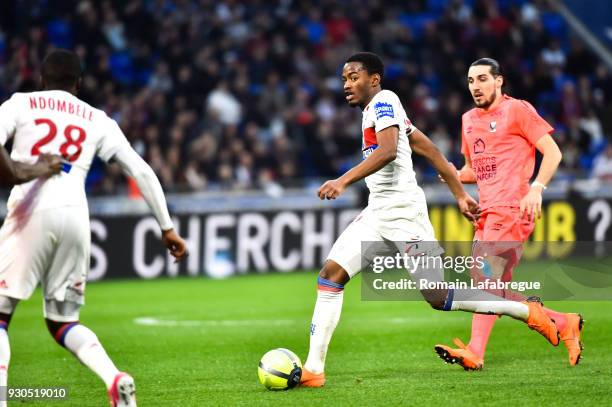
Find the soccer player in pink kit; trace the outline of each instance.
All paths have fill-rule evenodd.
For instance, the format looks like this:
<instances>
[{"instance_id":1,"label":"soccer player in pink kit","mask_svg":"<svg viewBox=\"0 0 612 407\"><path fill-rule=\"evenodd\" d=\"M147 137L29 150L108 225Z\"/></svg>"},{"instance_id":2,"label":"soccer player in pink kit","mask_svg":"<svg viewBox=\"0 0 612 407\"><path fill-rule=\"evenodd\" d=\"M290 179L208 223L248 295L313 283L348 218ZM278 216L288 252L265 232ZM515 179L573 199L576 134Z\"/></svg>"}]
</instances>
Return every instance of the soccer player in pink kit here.
<instances>
[{"instance_id":1,"label":"soccer player in pink kit","mask_svg":"<svg viewBox=\"0 0 612 407\"><path fill-rule=\"evenodd\" d=\"M383 62L375 54L363 52L351 56L344 65L342 75L346 100L350 106L362 108L362 145L363 161L336 179L327 181L318 190L319 199L335 199L352 183L365 179L370 192L367 206L340 236L334 244L318 277L317 297L310 330L310 347L301 378L301 386L320 387L325 384L324 364L329 344L340 317L345 285L360 272L372 253L362 253L362 242L377 242L381 245L372 248L375 252L406 253L416 246L429 247L422 254L437 256L441 253L428 214L424 192L417 184L411 158L412 151L426 157L436 170L447 179L449 188L455 197L460 210L468 219L475 221L478 216L478 204L464 191L456 172L433 143L410 122L397 95L381 87L384 70ZM485 291L450 289L422 290L422 294L434 309L445 311L461 311L507 315L524 322L554 345L558 344L558 330L537 301L510 301ZM429 281L443 282L443 270L432 270L428 274Z\"/></svg>"},{"instance_id":2,"label":"soccer player in pink kit","mask_svg":"<svg viewBox=\"0 0 612 407\"><path fill-rule=\"evenodd\" d=\"M40 155L50 153L62 156L63 166L61 173L45 178L39 178L14 187L7 203L8 213L0 232L0 386L7 386L10 351L8 327L18 302L29 298L40 281L44 298L43 310L48 329L57 342L68 350L105 382L112 406L136 407L134 380L131 376L118 370L93 332L79 322L80 307L84 304L84 294L90 259L90 239L89 216L85 190L85 178L95 155L106 161L114 160L119 163L125 173L135 179L145 199L159 223L163 243L178 261L187 255L184 241L174 230L160 183L152 170L132 148L117 124L102 111L92 107L75 96L80 85L81 67L78 56L73 52L65 50L54 50L46 57L42 66L43 92L16 93L0 106L0 146L13 137L12 160L23 163L34 163Z\"/></svg>"},{"instance_id":3,"label":"soccer player in pink kit","mask_svg":"<svg viewBox=\"0 0 612 407\"><path fill-rule=\"evenodd\" d=\"M482 58L471 64L468 74L468 85L476 107L464 114L462 118L462 149L466 162L457 175L463 183L477 183L480 201L481 216L476 226L474 252L488 252L487 261L490 271L487 276L477 273L471 274L474 279L492 278L510 282L513 270L522 255L522 245L533 231L535 218L541 216L542 193L553 176L561 159L561 152L551 136L553 129L528 102L507 96L502 91L503 79L498 62L490 58ZM473 314L471 339L467 347L458 338L454 341L460 348L452 348L445 345L436 345L435 349L444 361L460 364L465 370L479 370L483 368L485 348L491 331L498 315ZM547 315L555 322L561 338L568 350L570 365L578 364L581 354L580 333L583 321L579 314L566 314L543 308ZM536 149L542 153L543 159L535 181L529 186L529 180L534 170ZM507 291L501 294L507 299L524 300L520 294Z\"/></svg>"}]
</instances>

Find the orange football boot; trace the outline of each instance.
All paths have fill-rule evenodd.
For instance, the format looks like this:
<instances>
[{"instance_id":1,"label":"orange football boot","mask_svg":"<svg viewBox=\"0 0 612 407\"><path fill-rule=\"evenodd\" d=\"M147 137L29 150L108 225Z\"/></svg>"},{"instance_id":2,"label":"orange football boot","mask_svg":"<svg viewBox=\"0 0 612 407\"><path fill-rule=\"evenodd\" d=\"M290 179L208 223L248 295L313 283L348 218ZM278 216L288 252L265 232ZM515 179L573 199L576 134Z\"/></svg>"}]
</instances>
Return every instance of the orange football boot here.
<instances>
[{"instance_id":1,"label":"orange football boot","mask_svg":"<svg viewBox=\"0 0 612 407\"><path fill-rule=\"evenodd\" d=\"M449 346L437 344L434 348L440 357L447 363L451 363L452 364L457 363L467 371L470 370L482 370L484 363L483 359L479 357L466 346L459 338L455 338L454 343L460 348L458 349L449 347Z\"/></svg>"},{"instance_id":2,"label":"orange football boot","mask_svg":"<svg viewBox=\"0 0 612 407\"><path fill-rule=\"evenodd\" d=\"M525 301L522 302L529 307L529 313L527 323L530 329L535 330L545 337L553 346L558 346L559 342L559 333L553 320L548 317L543 309L543 305L539 297L530 297Z\"/></svg>"},{"instance_id":3,"label":"orange football boot","mask_svg":"<svg viewBox=\"0 0 612 407\"><path fill-rule=\"evenodd\" d=\"M314 388L323 387L325 383L325 373L315 374L303 368L301 378L300 382L301 386Z\"/></svg>"},{"instance_id":4,"label":"orange football boot","mask_svg":"<svg viewBox=\"0 0 612 407\"><path fill-rule=\"evenodd\" d=\"M563 330L560 333L560 338L568 350L569 358L569 362L571 366L577 365L581 358L583 346L580 340L581 331L584 323L582 316L580 314L566 313L567 323Z\"/></svg>"}]
</instances>

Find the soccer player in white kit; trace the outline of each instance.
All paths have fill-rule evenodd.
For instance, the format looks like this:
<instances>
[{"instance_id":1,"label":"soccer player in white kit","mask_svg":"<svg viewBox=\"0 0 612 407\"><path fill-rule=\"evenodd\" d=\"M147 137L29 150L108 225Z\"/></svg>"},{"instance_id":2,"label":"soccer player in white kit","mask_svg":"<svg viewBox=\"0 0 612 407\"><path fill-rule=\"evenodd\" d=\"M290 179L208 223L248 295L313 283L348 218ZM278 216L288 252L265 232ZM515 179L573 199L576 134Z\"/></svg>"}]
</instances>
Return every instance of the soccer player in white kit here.
<instances>
[{"instance_id":1,"label":"soccer player in white kit","mask_svg":"<svg viewBox=\"0 0 612 407\"><path fill-rule=\"evenodd\" d=\"M13 137L12 160L32 164L42 153L55 153L63 158L63 169L59 174L46 178L39 178L13 188L7 204L8 213L0 232L0 386L6 386L10 354L10 348L7 330L13 313L19 301L29 298L40 281L44 298L44 315L48 329L58 343L66 348L104 381L113 406L136 406L135 385L132 377L116 368L94 333L79 322L79 311L84 302L84 293L90 261L90 235L89 216L85 190L85 178L95 155L107 162L112 159L119 163L125 173L135 179L146 201L160 225L163 242L178 262L187 255L184 240L174 232L162 188L153 171L132 148L117 124L102 111L92 107L75 96L80 85L81 67L78 55L68 50L54 50L46 57L42 66L42 92L16 93L0 106L0 144L4 145L9 138Z\"/></svg>"},{"instance_id":2,"label":"soccer player in white kit","mask_svg":"<svg viewBox=\"0 0 612 407\"><path fill-rule=\"evenodd\" d=\"M341 314L344 286L363 268L362 242L382 242L392 250L403 253L412 242L432 242L434 250L437 245L433 229L429 220L424 192L417 184L411 160L412 150L427 159L447 182L449 188L455 197L461 213L473 222L479 217L478 203L465 192L454 169L431 141L410 122L397 95L380 87L385 67L379 57L372 53L362 52L349 57L343 68L342 77L346 99L350 106L362 108L362 143L363 161L338 178L324 183L318 191L319 199L335 199L351 184L364 178L370 192L368 205L346 229L334 244L318 277L317 299L310 328L310 346L300 382L305 387L321 387L325 384L324 365L329 343ZM433 308L446 311L457 310L480 313L507 315L524 322L547 338L554 345L558 344L558 333L554 323L544 314L540 301L524 302L508 301L488 293L475 290L448 289L421 291ZM442 252L428 253L435 256Z\"/></svg>"}]
</instances>

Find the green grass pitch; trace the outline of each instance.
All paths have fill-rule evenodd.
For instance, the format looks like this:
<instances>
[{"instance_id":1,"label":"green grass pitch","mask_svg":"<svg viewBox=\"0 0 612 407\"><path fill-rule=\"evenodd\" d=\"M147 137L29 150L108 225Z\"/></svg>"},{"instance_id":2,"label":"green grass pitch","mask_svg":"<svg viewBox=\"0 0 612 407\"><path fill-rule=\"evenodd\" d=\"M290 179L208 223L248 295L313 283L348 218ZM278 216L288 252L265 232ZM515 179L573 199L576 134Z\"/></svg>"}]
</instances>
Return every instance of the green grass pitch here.
<instances>
[{"instance_id":1,"label":"green grass pitch","mask_svg":"<svg viewBox=\"0 0 612 407\"><path fill-rule=\"evenodd\" d=\"M424 302L361 302L359 281L350 282L346 290L342 317L331 344L326 367L327 385L321 389L299 388L282 392L272 392L262 388L257 379L257 363L266 350L286 346L304 359L307 353L309 326L315 299L316 274L312 272L283 274L248 275L225 280L189 279L142 281L114 281L89 284L87 291L87 306L82 310L81 321L95 331L118 367L131 373L136 379L139 406L266 405L290 406L343 405L535 405L609 405L612 395L612 302L567 302L546 304L560 310L581 312L587 321L583 333L585 346L584 359L578 367L568 367L565 347L552 348L544 339L521 323L507 318L499 320L491 337L484 371L465 372L457 366L445 365L432 350L438 342L450 343L456 335L467 341L470 314L457 312L445 313L432 310ZM69 399L64 401L12 402L20 405L105 406L108 402L103 383L64 349L56 345L46 330L41 314L40 291L32 299L19 305L9 331L13 351L8 381L11 387L62 386L69 388ZM139 325L134 321L139 318L167 321L175 326Z\"/></svg>"}]
</instances>

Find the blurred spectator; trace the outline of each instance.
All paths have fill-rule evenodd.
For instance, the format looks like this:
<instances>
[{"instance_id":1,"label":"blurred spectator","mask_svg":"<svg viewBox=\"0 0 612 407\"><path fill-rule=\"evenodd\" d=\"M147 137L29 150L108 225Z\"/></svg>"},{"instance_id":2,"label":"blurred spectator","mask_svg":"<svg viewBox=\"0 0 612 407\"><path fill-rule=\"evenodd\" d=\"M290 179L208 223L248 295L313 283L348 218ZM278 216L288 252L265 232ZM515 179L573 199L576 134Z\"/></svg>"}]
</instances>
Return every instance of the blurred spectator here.
<instances>
[{"instance_id":1,"label":"blurred spectator","mask_svg":"<svg viewBox=\"0 0 612 407\"><path fill-rule=\"evenodd\" d=\"M602 126L600 121L593 110L589 110L586 116L581 117L578 124L580 129L585 132L588 136L588 144L587 148L591 150L598 149L605 141Z\"/></svg>"},{"instance_id":2,"label":"blurred spectator","mask_svg":"<svg viewBox=\"0 0 612 407\"><path fill-rule=\"evenodd\" d=\"M173 88L173 80L170 74L167 62L161 62L157 64L154 74L153 73L150 77L148 84L149 89L154 92L169 93Z\"/></svg>"},{"instance_id":3,"label":"blurred spectator","mask_svg":"<svg viewBox=\"0 0 612 407\"><path fill-rule=\"evenodd\" d=\"M612 145L608 145L605 150L598 155L594 160L593 171L593 176L603 181L612 182Z\"/></svg>"},{"instance_id":4,"label":"blurred spectator","mask_svg":"<svg viewBox=\"0 0 612 407\"><path fill-rule=\"evenodd\" d=\"M227 81L221 81L215 89L208 95L207 103L208 113L220 121L224 125L236 125L240 122L242 114L242 107L239 101L231 94Z\"/></svg>"},{"instance_id":5,"label":"blurred spectator","mask_svg":"<svg viewBox=\"0 0 612 407\"><path fill-rule=\"evenodd\" d=\"M529 2L525 2L521 8L521 17L522 23L526 24L530 24L536 21L539 17L539 11L535 5Z\"/></svg>"},{"instance_id":6,"label":"blurred spectator","mask_svg":"<svg viewBox=\"0 0 612 407\"><path fill-rule=\"evenodd\" d=\"M125 49L127 45L127 42L124 36L124 27L123 23L119 20L115 11L110 9L105 12L103 27L103 31L105 35L107 40L113 48L115 50L120 51Z\"/></svg>"},{"instance_id":7,"label":"blurred spectator","mask_svg":"<svg viewBox=\"0 0 612 407\"><path fill-rule=\"evenodd\" d=\"M566 56L561 47L559 40L556 39L551 41L550 45L546 48L542 50L542 57L545 63L550 67L563 67L566 62Z\"/></svg>"},{"instance_id":8,"label":"blurred spectator","mask_svg":"<svg viewBox=\"0 0 612 407\"><path fill-rule=\"evenodd\" d=\"M190 161L186 167L185 172L185 178L187 183L192 190L201 190L205 189L207 182L206 177L200 170L197 161Z\"/></svg>"},{"instance_id":9,"label":"blurred spectator","mask_svg":"<svg viewBox=\"0 0 612 407\"><path fill-rule=\"evenodd\" d=\"M505 69L508 90L512 96L529 100L556 128L555 136L565 156L560 168L567 177L606 173L610 160L610 147L602 153L603 146L612 140L612 74L579 40L568 36L562 19L542 1L516 0L441 0L313 2L283 0L251 2L196 0L59 1L55 0L16 1L0 17L0 101L17 91L36 90L42 58L53 47L72 47L82 57L85 72L80 96L118 121L133 146L150 162L166 189L193 190L224 188L262 188L277 195L284 185L299 185L305 177L335 177L360 160L361 112L345 105L339 75L343 61L355 51L368 50L379 53L387 66L383 86L398 93L413 123L432 138L446 156L462 166L460 135L461 113L473 107L466 85L467 66L475 59L486 56L497 58ZM94 164L87 186L91 192L116 193L126 184L117 168ZM435 180L424 159L415 159L415 168L421 178Z\"/></svg>"}]
</instances>

